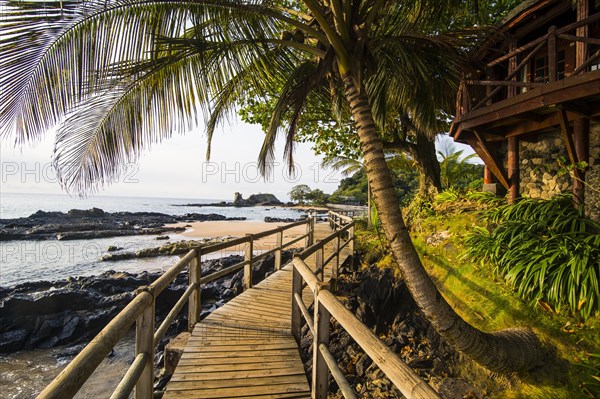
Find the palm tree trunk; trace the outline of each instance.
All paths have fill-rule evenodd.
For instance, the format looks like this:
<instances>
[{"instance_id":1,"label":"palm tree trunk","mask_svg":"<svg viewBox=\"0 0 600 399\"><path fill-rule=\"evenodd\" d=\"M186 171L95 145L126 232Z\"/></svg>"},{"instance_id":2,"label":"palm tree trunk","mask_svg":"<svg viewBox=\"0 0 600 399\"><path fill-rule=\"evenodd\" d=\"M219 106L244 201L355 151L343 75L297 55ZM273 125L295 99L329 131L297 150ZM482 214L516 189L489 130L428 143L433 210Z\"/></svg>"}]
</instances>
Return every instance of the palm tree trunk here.
<instances>
[{"instance_id":1,"label":"palm tree trunk","mask_svg":"<svg viewBox=\"0 0 600 399\"><path fill-rule=\"evenodd\" d=\"M367 211L367 215L368 227L370 228L372 225L372 219L371 206L372 208L371 200L372 202L371 196L372 198L371 187L369 182L367 179L367 187L368 191L367 196L368 194L367 202L367 206L368 210Z\"/></svg>"},{"instance_id":2,"label":"palm tree trunk","mask_svg":"<svg viewBox=\"0 0 600 399\"><path fill-rule=\"evenodd\" d=\"M480 331L460 318L443 297L424 268L412 243L401 213L389 170L385 161L382 142L376 130L368 100L362 89L359 93L351 77L346 77L344 81L345 85L345 94L350 106L359 137L361 149L364 157L368 180L372 189L373 199L378 210L380 219L394 256L400 268L407 286L419 307L439 334L458 350L489 369L497 372L529 370L543 364L544 352L537 337L529 330L513 329L490 333Z\"/></svg>"},{"instance_id":3,"label":"palm tree trunk","mask_svg":"<svg viewBox=\"0 0 600 399\"><path fill-rule=\"evenodd\" d=\"M441 190L440 165L436 157L435 138L430 138L424 133L420 132L416 132L416 141L415 145L410 147L409 151L417 166L419 174L419 184L418 195L425 200L432 201Z\"/></svg>"}]
</instances>

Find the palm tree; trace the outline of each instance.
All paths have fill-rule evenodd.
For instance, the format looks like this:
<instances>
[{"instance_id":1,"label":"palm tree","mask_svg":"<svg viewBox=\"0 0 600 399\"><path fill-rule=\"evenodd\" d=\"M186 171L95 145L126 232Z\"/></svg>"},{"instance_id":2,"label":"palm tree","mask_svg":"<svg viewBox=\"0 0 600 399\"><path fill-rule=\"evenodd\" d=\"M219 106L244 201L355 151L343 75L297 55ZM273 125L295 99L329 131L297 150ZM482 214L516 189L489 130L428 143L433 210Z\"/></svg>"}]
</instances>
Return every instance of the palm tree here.
<instances>
[{"instance_id":1,"label":"palm tree","mask_svg":"<svg viewBox=\"0 0 600 399\"><path fill-rule=\"evenodd\" d=\"M2 34L0 120L2 131L15 134L20 141L33 140L58 123L55 160L63 184L69 189L86 190L115 179L121 167L150 145L174 133L190 130L204 111L210 140L215 126L224 119L250 88L266 89L271 82L284 82L260 156L261 170L268 172L276 136L282 126L288 139L284 154L292 160L295 128L308 98L332 98L331 103L348 109L355 124L375 205L396 260L413 297L435 329L456 348L494 371L527 370L539 365L543 356L536 337L530 331L516 330L487 333L479 331L460 318L442 296L421 263L402 218L379 133L385 127L387 103L404 104L418 127L427 126L437 116L428 97L455 90L466 48L463 35L435 34L433 29L452 7L454 1L410 0L304 0L295 2L248 0L108 0L83 3L50 0L40 4L5 2L0 30ZM296 8L284 8L283 3L293 3Z\"/></svg>"}]
</instances>

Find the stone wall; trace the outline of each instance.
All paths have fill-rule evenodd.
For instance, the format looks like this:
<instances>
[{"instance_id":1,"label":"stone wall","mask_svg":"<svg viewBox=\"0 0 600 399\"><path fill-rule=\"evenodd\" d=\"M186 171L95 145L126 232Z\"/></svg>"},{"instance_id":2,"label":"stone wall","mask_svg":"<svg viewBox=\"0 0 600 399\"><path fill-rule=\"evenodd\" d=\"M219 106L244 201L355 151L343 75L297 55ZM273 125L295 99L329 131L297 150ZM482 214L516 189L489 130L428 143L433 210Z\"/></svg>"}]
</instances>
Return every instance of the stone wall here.
<instances>
[{"instance_id":1,"label":"stone wall","mask_svg":"<svg viewBox=\"0 0 600 399\"><path fill-rule=\"evenodd\" d=\"M528 137L528 141L523 140L519 140L520 177L520 191L521 195L526 197L547 199L563 192L570 192L572 188L571 184L571 180L568 173L560 174L559 172L560 166L557 160L561 157L568 160L568 155L561 136L560 130L557 129L552 132L539 135L532 137Z\"/></svg>"},{"instance_id":2,"label":"stone wall","mask_svg":"<svg viewBox=\"0 0 600 399\"><path fill-rule=\"evenodd\" d=\"M589 168L586 174L585 199L585 208L586 216L593 220L600 223L600 140L600 122L590 122L589 164Z\"/></svg>"}]
</instances>

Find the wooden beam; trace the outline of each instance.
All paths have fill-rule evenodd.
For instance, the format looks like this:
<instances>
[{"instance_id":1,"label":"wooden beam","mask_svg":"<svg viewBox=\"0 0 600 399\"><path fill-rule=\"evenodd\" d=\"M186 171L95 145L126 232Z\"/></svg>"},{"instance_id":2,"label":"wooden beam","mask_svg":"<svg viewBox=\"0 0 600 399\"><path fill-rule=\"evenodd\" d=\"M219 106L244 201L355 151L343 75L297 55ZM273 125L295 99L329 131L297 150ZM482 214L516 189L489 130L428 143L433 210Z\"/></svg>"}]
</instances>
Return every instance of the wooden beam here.
<instances>
[{"instance_id":1,"label":"wooden beam","mask_svg":"<svg viewBox=\"0 0 600 399\"><path fill-rule=\"evenodd\" d=\"M469 138L467 142L484 162L502 185L507 189L509 189L509 185L507 175L501 163L497 161L496 157L492 153L486 139L478 132L474 131L475 140Z\"/></svg>"},{"instance_id":2,"label":"wooden beam","mask_svg":"<svg viewBox=\"0 0 600 399\"><path fill-rule=\"evenodd\" d=\"M584 161L589 162L589 137L590 127L589 120L581 118L579 118L574 121L573 132L573 139L576 159L580 162ZM586 168L576 169L579 175L579 179L574 179L573 184L573 191L575 206L584 205L585 186L584 185Z\"/></svg>"},{"instance_id":3,"label":"wooden beam","mask_svg":"<svg viewBox=\"0 0 600 399\"><path fill-rule=\"evenodd\" d=\"M554 82L558 79L557 56L558 52L556 40L556 26L553 25L548 28L548 45L547 43L548 51L548 66L549 82Z\"/></svg>"},{"instance_id":4,"label":"wooden beam","mask_svg":"<svg viewBox=\"0 0 600 399\"><path fill-rule=\"evenodd\" d=\"M525 87L529 88L542 86L545 83L535 82L530 82L510 81L488 80L470 80L465 82L469 85L478 86L484 86L488 87L493 86L508 86L521 87Z\"/></svg>"},{"instance_id":5,"label":"wooden beam","mask_svg":"<svg viewBox=\"0 0 600 399\"><path fill-rule=\"evenodd\" d=\"M572 164L576 164L577 160L575 151L574 146L572 130L568 120L566 111L563 109L558 109L558 113L562 136L570 160Z\"/></svg>"},{"instance_id":6,"label":"wooden beam","mask_svg":"<svg viewBox=\"0 0 600 399\"><path fill-rule=\"evenodd\" d=\"M495 103L490 106L475 110L461 117L462 129L471 129L481 127L482 125L527 112L537 110L549 106L593 96L597 96L600 92L600 70L575 76L553 83L549 83L512 98Z\"/></svg>"},{"instance_id":7,"label":"wooden beam","mask_svg":"<svg viewBox=\"0 0 600 399\"><path fill-rule=\"evenodd\" d=\"M519 196L519 184L520 180L519 175L519 160L518 141L518 137L509 137L508 140L508 163L509 191L509 203L515 203Z\"/></svg>"}]
</instances>

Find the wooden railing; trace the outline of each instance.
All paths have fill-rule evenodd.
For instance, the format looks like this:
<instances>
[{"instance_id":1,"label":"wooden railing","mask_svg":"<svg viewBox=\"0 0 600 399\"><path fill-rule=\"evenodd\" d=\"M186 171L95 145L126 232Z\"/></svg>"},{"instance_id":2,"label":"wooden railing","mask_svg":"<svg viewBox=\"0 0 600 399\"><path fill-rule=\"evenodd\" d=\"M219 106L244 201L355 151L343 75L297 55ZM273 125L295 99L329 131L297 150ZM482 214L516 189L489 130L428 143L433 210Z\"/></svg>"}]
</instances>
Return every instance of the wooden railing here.
<instances>
[{"instance_id":1,"label":"wooden railing","mask_svg":"<svg viewBox=\"0 0 600 399\"><path fill-rule=\"evenodd\" d=\"M61 399L73 397L94 371L135 323L136 329L136 357L112 395L110 399L125 399L135 389L135 399L147 399L153 397L154 368L154 355L156 347L187 302L189 313L188 317L190 329L199 321L201 309L201 286L244 269L244 289L252 287L252 264L274 253L275 269L279 270L282 265L282 250L304 240L305 248L312 247L314 239L314 217L309 216L307 220L293 223L256 234L252 234L215 244L192 249L171 268L151 284L138 289L134 298L69 364L39 395L37 399ZM189 286L159 326L155 330L155 307L156 299L179 274L187 268L189 275ZM245 260L206 276L202 276L201 256L213 253L245 244ZM255 241L272 235L276 235L276 243L274 248L255 255L254 250ZM301 225L306 225L306 233L287 242L283 243L284 231Z\"/></svg>"},{"instance_id":2,"label":"wooden railing","mask_svg":"<svg viewBox=\"0 0 600 399\"><path fill-rule=\"evenodd\" d=\"M461 116L474 110L508 98L514 96L518 93L518 88L531 89L547 83L559 80L558 41L579 43L581 50L572 61L575 67L572 71L564 71L564 77L578 75L586 71L596 62L600 59L600 49L590 54L586 50L589 45L600 46L600 38L577 35L577 31L600 21L600 13L596 13L588 17L560 28L551 26L546 34L526 44L510 49L508 53L497 58L487 64L487 69L484 73L484 78L469 76L462 82L458 92L456 107L457 111L457 119ZM544 51L547 58L547 77L543 82L517 79L523 70L528 67L535 57ZM505 64L503 68L506 72L506 76L500 79L492 73L494 67L501 64Z\"/></svg>"},{"instance_id":3,"label":"wooden railing","mask_svg":"<svg viewBox=\"0 0 600 399\"><path fill-rule=\"evenodd\" d=\"M292 293L292 332L299 343L301 338L302 316L313 334L312 399L326 399L328 391L328 373L331 372L343 395L347 399L357 398L355 394L328 348L330 333L329 329L331 316L335 319L402 393L407 399L432 399L439 398L438 394L392 351L366 326L339 301L331 290L331 282L337 278L340 250L349 244L351 257L354 251L354 222L349 217L330 212L329 216L330 224L335 232L294 257L293 262ZM335 251L327 260L323 260L322 248L330 242L336 242L338 262L332 267L332 279L328 282L324 282L324 270L331 258L336 255ZM306 285L314 295L314 311L312 316L302 300L302 291ZM316 270L312 271L305 261L309 256L315 256ZM321 272L321 279L317 276ZM345 240L340 244L341 239Z\"/></svg>"}]
</instances>

